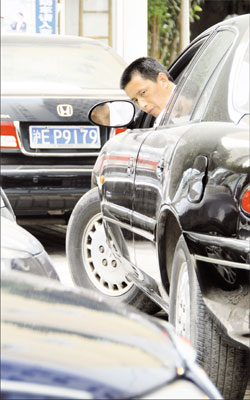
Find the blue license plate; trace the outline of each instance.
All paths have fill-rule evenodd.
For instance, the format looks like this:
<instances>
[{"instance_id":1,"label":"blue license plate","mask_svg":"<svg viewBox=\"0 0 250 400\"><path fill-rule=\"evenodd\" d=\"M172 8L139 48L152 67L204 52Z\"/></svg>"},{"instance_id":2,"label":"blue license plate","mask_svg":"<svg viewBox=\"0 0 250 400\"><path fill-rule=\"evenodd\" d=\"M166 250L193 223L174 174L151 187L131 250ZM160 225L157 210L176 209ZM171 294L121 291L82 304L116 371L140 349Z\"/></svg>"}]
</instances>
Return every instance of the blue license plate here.
<instances>
[{"instance_id":1,"label":"blue license plate","mask_svg":"<svg viewBox=\"0 0 250 400\"><path fill-rule=\"evenodd\" d=\"M34 149L45 149L54 148L72 149L81 148L83 149L88 148L92 148L96 149L101 147L99 127L95 126L29 126L30 147Z\"/></svg>"}]
</instances>

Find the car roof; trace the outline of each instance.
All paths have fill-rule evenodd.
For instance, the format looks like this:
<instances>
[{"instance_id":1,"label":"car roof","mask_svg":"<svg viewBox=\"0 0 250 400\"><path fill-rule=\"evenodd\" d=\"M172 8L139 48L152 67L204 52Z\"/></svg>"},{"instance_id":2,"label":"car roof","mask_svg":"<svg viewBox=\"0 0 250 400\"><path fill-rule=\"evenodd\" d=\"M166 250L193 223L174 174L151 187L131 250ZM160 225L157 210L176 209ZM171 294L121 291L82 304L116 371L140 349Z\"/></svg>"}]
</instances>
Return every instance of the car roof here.
<instances>
[{"instance_id":1,"label":"car roof","mask_svg":"<svg viewBox=\"0 0 250 400\"><path fill-rule=\"evenodd\" d=\"M5 34L2 34L1 37L2 44L7 43L11 43L16 44L20 43L39 44L44 44L42 43L51 44L51 45L56 44L60 45L61 44L70 46L80 44L78 45L85 44L92 45L97 47L106 48L107 50L111 49L109 46L95 39L88 38L84 37L69 35L62 35L56 34L50 35L46 34L40 35L42 34L22 34L9 33Z\"/></svg>"},{"instance_id":2,"label":"car roof","mask_svg":"<svg viewBox=\"0 0 250 400\"><path fill-rule=\"evenodd\" d=\"M250 14L245 14L241 15L238 15L231 18L227 18L208 28L198 35L194 40L199 39L202 37L210 34L215 30L221 27L232 27L234 26L239 28L245 25L248 27L249 27L249 22Z\"/></svg>"}]
</instances>

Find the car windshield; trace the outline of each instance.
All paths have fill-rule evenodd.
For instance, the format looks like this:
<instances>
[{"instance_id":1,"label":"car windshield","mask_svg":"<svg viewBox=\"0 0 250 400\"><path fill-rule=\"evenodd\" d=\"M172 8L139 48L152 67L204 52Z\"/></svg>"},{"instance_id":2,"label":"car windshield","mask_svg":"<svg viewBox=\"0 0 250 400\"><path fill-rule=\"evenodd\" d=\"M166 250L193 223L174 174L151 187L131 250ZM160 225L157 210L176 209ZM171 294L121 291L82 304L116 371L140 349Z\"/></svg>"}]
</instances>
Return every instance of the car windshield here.
<instances>
[{"instance_id":1,"label":"car windshield","mask_svg":"<svg viewBox=\"0 0 250 400\"><path fill-rule=\"evenodd\" d=\"M108 48L97 44L79 40L61 41L57 41L53 40L35 41L10 41L1 44L2 58L1 78L2 86L2 94L37 94L42 95L51 94L81 94L87 89L119 89L119 79L125 67L125 63Z\"/></svg>"}]
</instances>

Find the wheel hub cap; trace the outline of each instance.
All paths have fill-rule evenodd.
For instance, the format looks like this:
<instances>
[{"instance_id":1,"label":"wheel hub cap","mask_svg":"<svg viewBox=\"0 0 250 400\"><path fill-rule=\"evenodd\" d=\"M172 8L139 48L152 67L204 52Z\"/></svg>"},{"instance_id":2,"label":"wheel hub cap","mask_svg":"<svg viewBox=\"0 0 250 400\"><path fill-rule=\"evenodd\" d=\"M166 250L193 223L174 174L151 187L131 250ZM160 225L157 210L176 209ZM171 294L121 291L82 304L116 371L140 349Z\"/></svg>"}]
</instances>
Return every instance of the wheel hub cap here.
<instances>
[{"instance_id":1,"label":"wheel hub cap","mask_svg":"<svg viewBox=\"0 0 250 400\"><path fill-rule=\"evenodd\" d=\"M113 255L107 243L101 215L100 213L92 218L85 230L83 237L83 254L84 264L86 267L86 271L91 281L98 289L98 290L107 295L114 296L118 296L127 292L134 284L125 277L125 272L121 266L119 261Z\"/></svg>"}]
</instances>

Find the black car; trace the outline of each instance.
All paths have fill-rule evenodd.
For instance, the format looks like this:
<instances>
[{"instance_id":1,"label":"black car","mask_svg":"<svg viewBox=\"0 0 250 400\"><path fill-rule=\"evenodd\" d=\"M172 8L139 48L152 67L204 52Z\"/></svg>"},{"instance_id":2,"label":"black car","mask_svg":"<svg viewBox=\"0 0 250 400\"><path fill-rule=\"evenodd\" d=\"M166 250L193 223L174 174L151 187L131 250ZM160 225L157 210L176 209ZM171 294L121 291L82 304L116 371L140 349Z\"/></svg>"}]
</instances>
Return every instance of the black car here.
<instances>
[{"instance_id":1,"label":"black car","mask_svg":"<svg viewBox=\"0 0 250 400\"><path fill-rule=\"evenodd\" d=\"M243 398L248 378L250 337L248 313L250 301L249 292L250 187L249 170L249 14L223 21L195 39L169 70L178 84L160 127L149 129L129 130L108 141L99 156L94 168L93 181L97 186L80 200L72 213L67 232L67 253L74 282L81 286L93 288L118 303L122 301L134 305L147 312L155 312L159 307L165 310L176 329L191 340L197 350L199 361L225 397L236 400ZM132 113L126 118L129 124L135 111L133 104L129 102ZM179 107L189 95L189 107ZM95 106L90 113L90 119L94 119Z\"/></svg>"},{"instance_id":2,"label":"black car","mask_svg":"<svg viewBox=\"0 0 250 400\"><path fill-rule=\"evenodd\" d=\"M131 308L118 307L104 302L102 298L86 290L65 290L64 286L45 278L41 279L16 272L2 275L1 312L1 399L44 399L147 399L222 399L221 395L195 360L195 353L191 345L178 335L170 324L153 317L149 318Z\"/></svg>"},{"instance_id":3,"label":"black car","mask_svg":"<svg viewBox=\"0 0 250 400\"><path fill-rule=\"evenodd\" d=\"M119 88L119 77L127 64L107 46L95 40L71 36L53 35L3 34L1 39L1 183L18 218L41 217L51 223L65 223L77 200L91 187L91 173L99 151L112 133L110 129L91 125L88 119L88 109L98 101L110 97L114 99L124 98L124 94Z\"/></svg>"}]
</instances>

